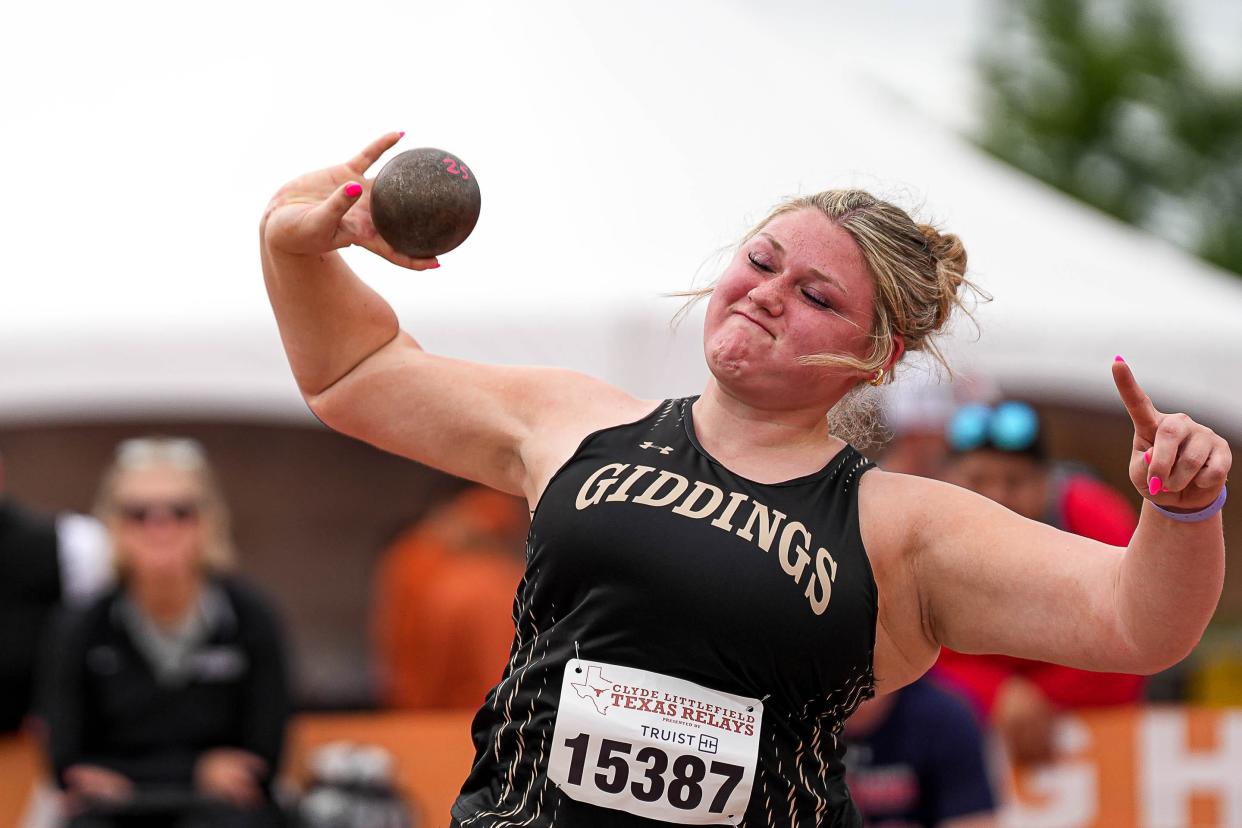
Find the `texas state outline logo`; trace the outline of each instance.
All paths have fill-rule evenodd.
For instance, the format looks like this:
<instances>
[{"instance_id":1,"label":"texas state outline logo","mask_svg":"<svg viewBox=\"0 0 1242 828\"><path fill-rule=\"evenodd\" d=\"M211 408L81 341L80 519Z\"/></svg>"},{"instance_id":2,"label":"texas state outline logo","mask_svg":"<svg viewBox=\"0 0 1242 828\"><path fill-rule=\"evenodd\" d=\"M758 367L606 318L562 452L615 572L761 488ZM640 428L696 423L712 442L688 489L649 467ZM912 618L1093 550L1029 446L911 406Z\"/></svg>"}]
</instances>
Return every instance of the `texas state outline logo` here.
<instances>
[{"instance_id":1,"label":"texas state outline logo","mask_svg":"<svg viewBox=\"0 0 1242 828\"><path fill-rule=\"evenodd\" d=\"M600 715L606 715L608 708L612 706L611 691L615 683L603 677L601 668L597 666L589 666L587 672L585 680L580 683L571 682L570 685L577 694L579 698L588 700Z\"/></svg>"}]
</instances>

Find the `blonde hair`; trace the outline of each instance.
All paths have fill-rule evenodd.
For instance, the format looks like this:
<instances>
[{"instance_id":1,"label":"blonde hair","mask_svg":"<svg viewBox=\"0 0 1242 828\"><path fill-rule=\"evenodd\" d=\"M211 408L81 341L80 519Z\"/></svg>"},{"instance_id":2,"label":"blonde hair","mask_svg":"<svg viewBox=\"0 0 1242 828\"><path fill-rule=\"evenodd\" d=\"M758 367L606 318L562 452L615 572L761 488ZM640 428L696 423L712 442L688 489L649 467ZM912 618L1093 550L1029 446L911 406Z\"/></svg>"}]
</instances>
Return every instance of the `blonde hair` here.
<instances>
[{"instance_id":1,"label":"blonde hair","mask_svg":"<svg viewBox=\"0 0 1242 828\"><path fill-rule=\"evenodd\" d=\"M872 351L863 359L844 354L819 354L802 357L804 364L847 367L870 373L887 365L893 356L893 334L903 338L906 351L925 351L951 373L947 362L932 337L944 328L955 308L963 307L962 293L970 290L983 297L982 291L966 278L967 258L964 246L956 234L942 233L932 225L916 223L905 211L862 190L833 190L792 198L777 206L741 240L744 245L776 217L805 209L816 209L851 236L858 246L875 282L874 321L871 333Z\"/></svg>"},{"instance_id":2,"label":"blonde hair","mask_svg":"<svg viewBox=\"0 0 1242 828\"><path fill-rule=\"evenodd\" d=\"M188 472L194 476L200 491L199 508L205 531L205 540L198 556L202 569L211 573L227 571L233 568L236 556L231 533L231 516L203 447L197 440L154 436L124 440L117 446L112 462L103 473L94 506L94 514L110 528L117 517L116 491L122 475L134 469L155 467L172 468ZM120 573L124 568L124 559L109 531L113 566Z\"/></svg>"},{"instance_id":3,"label":"blonde hair","mask_svg":"<svg viewBox=\"0 0 1242 828\"><path fill-rule=\"evenodd\" d=\"M906 211L863 190L843 189L790 198L776 207L738 242L737 248L756 236L776 217L806 209L815 209L849 234L857 244L875 284L874 321L869 336L873 346L864 358L835 352L802 356L798 361L808 365L848 368L871 374L888 365L894 354L893 334L902 337L906 352L925 351L952 376L951 368L933 339L943 329L957 307L970 316L962 297L970 293L986 301L991 298L966 277L967 255L961 240L954 234L941 232L931 224L916 223ZM862 381L829 412L831 430L863 447L874 434L879 404ZM712 293L714 286L679 294L696 300ZM886 372L881 381L890 382L893 372Z\"/></svg>"}]
</instances>

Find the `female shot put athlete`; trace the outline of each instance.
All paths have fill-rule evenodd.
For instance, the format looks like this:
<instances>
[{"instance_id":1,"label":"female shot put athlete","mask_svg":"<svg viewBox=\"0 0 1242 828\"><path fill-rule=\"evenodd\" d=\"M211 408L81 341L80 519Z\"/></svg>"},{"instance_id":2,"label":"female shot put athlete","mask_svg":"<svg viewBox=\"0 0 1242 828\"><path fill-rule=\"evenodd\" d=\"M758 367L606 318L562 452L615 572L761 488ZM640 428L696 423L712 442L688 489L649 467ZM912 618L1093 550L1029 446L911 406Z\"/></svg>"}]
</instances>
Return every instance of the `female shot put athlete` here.
<instances>
[{"instance_id":1,"label":"female shot put athlete","mask_svg":"<svg viewBox=\"0 0 1242 828\"><path fill-rule=\"evenodd\" d=\"M1134 540L1125 551L1060 532L944 483L878 471L828 429L826 414L860 383L882 383L905 350L928 349L965 288L965 254L959 241L860 191L833 191L789 201L746 236L711 291L703 347L712 376L700 397L644 401L587 376L554 368L481 366L427 353L399 326L391 308L353 274L335 251L353 243L414 271L439 264L398 255L378 237L369 219L364 173L401 135L378 139L352 161L300 177L279 190L261 220L262 259L267 286L294 376L311 409L331 427L417 461L527 498L534 510L510 663L473 723L477 760L451 815L459 826L640 826L672 823L762 826L859 825L843 781L839 728L861 699L904 686L929 668L942 644L967 653L1004 653L1095 670L1150 673L1177 662L1196 644L1216 605L1223 579L1223 538L1219 512L1232 455L1225 441L1187 416L1156 410L1120 357L1111 369L1135 429L1129 476L1146 501Z\"/></svg>"}]
</instances>

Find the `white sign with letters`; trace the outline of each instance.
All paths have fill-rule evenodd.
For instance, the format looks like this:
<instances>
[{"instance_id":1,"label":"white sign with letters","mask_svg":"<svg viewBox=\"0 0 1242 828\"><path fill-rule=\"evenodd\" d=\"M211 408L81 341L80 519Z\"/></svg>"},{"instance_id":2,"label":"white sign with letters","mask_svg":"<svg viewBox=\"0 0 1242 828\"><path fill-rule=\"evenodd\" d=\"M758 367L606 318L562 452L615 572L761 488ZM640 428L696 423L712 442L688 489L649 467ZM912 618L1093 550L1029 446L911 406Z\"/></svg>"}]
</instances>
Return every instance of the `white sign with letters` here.
<instances>
[{"instance_id":1,"label":"white sign with letters","mask_svg":"<svg viewBox=\"0 0 1242 828\"><path fill-rule=\"evenodd\" d=\"M622 810L639 816L685 825L737 825L743 818L755 778L763 707L760 700L724 693L663 674L594 661L573 659L566 665L547 774L563 794L581 802Z\"/></svg>"}]
</instances>

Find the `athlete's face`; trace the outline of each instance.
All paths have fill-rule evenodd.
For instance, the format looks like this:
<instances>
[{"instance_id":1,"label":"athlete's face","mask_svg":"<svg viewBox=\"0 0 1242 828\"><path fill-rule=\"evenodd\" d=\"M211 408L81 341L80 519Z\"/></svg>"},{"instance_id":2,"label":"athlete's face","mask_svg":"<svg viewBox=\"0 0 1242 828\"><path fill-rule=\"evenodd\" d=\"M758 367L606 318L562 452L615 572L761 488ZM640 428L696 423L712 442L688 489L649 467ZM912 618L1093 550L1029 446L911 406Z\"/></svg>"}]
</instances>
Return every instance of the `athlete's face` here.
<instances>
[{"instance_id":1,"label":"athlete's face","mask_svg":"<svg viewBox=\"0 0 1242 828\"><path fill-rule=\"evenodd\" d=\"M743 244L718 281L710 299L705 322L705 354L715 378L736 393L762 395L769 403L792 407L830 403L867 375L849 368L804 366L797 358L822 353L850 354L864 358L870 351L875 287L860 250L849 234L813 208L775 217L754 237Z\"/></svg>"}]
</instances>

